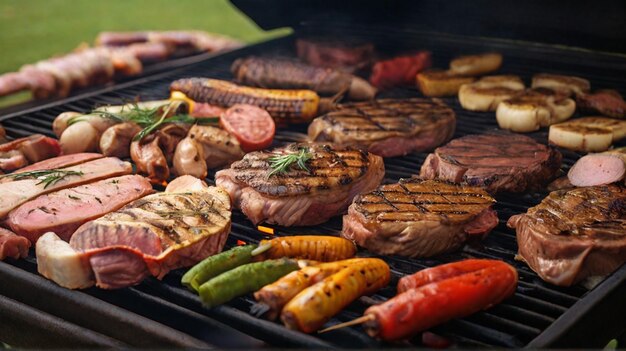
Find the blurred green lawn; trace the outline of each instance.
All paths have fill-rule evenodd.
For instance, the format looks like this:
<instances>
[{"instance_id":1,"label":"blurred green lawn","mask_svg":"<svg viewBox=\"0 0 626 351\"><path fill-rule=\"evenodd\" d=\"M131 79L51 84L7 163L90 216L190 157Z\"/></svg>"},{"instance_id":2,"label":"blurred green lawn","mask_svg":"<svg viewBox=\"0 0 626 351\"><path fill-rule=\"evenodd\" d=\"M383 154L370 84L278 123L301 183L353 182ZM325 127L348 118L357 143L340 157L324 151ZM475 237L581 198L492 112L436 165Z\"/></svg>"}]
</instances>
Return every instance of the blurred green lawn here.
<instances>
[{"instance_id":1,"label":"blurred green lawn","mask_svg":"<svg viewBox=\"0 0 626 351\"><path fill-rule=\"evenodd\" d=\"M264 32L226 0L114 0L102 1L78 0L0 0L0 73L14 71L24 64L47 58L53 55L67 53L83 42L92 43L99 32L108 31L195 29L224 34L248 42L255 42L287 34L290 30L282 29L269 32ZM0 106L28 98L27 93L0 100Z\"/></svg>"}]
</instances>

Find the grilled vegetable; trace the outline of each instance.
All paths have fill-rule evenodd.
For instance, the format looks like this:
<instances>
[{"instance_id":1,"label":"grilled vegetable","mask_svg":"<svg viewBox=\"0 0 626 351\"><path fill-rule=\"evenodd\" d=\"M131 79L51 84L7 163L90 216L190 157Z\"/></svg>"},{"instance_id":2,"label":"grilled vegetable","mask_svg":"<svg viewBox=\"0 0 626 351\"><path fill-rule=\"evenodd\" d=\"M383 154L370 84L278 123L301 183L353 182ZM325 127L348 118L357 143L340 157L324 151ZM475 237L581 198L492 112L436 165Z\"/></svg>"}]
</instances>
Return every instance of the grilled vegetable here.
<instances>
[{"instance_id":1,"label":"grilled vegetable","mask_svg":"<svg viewBox=\"0 0 626 351\"><path fill-rule=\"evenodd\" d=\"M361 264L354 264L304 290L294 297L284 308L281 314L281 320L290 329L295 329L307 333L316 331L333 316L359 297L367 293L372 293L388 284L390 277L390 270L387 264L379 259L370 258Z\"/></svg>"},{"instance_id":2,"label":"grilled vegetable","mask_svg":"<svg viewBox=\"0 0 626 351\"><path fill-rule=\"evenodd\" d=\"M445 71L428 71L417 74L417 83L420 90L425 96L434 97L453 96L458 94L460 87L465 84L471 83L476 79L472 77L466 77L458 75Z\"/></svg>"},{"instance_id":3,"label":"grilled vegetable","mask_svg":"<svg viewBox=\"0 0 626 351\"><path fill-rule=\"evenodd\" d=\"M475 111L495 111L499 103L503 101L511 98L519 91L524 90L524 85L522 81L518 76L510 75L486 76L476 82L462 85L459 91L458 98L462 107L468 110Z\"/></svg>"},{"instance_id":4,"label":"grilled vegetable","mask_svg":"<svg viewBox=\"0 0 626 351\"><path fill-rule=\"evenodd\" d=\"M328 105L331 101L322 99L312 90L285 90L256 88L241 86L225 81L207 78L188 78L175 81L171 84L170 88L173 93L180 92L193 101L218 105L228 107L238 104L248 104L257 106L266 110L278 122L290 122L299 123L308 122L324 110L328 109Z\"/></svg>"},{"instance_id":5,"label":"grilled vegetable","mask_svg":"<svg viewBox=\"0 0 626 351\"><path fill-rule=\"evenodd\" d=\"M624 121L601 117L586 117L558 124L552 125L549 132L549 142L558 146L573 150L580 151L595 152L607 150L613 142L626 137L626 122Z\"/></svg>"},{"instance_id":6,"label":"grilled vegetable","mask_svg":"<svg viewBox=\"0 0 626 351\"><path fill-rule=\"evenodd\" d=\"M262 287L275 281L281 277L299 268L297 261L290 259L278 259L246 264L221 274L205 283L200 286L198 290L202 303L209 308L226 302L236 297L258 290Z\"/></svg>"},{"instance_id":7,"label":"grilled vegetable","mask_svg":"<svg viewBox=\"0 0 626 351\"><path fill-rule=\"evenodd\" d=\"M281 237L270 240L262 240L259 245L271 244L271 247L263 254L256 256L255 260L261 260L269 258L278 258L285 257L305 259L324 262L336 261L351 258L356 254L356 248L352 242L344 238L329 236L292 236L288 237Z\"/></svg>"},{"instance_id":8,"label":"grilled vegetable","mask_svg":"<svg viewBox=\"0 0 626 351\"><path fill-rule=\"evenodd\" d=\"M574 95L582 95L590 91L590 82L585 79L573 76L558 75L542 73L540 74L535 74L532 78L532 88L547 88L552 90L569 96Z\"/></svg>"},{"instance_id":9,"label":"grilled vegetable","mask_svg":"<svg viewBox=\"0 0 626 351\"><path fill-rule=\"evenodd\" d=\"M502 64L502 55L498 53L484 53L486 54L462 56L453 59L450 63L450 71L453 73L463 75L474 76L486 74L498 70Z\"/></svg>"},{"instance_id":10,"label":"grilled vegetable","mask_svg":"<svg viewBox=\"0 0 626 351\"><path fill-rule=\"evenodd\" d=\"M273 320L278 317L283 307L294 297L303 290L312 285L319 282L323 279L348 267L361 265L369 260L362 257L334 262L324 263L303 268L297 271L292 272L272 284L267 285L253 295L259 303L255 308L262 313L266 313L267 318Z\"/></svg>"},{"instance_id":11,"label":"grilled vegetable","mask_svg":"<svg viewBox=\"0 0 626 351\"><path fill-rule=\"evenodd\" d=\"M425 269L411 275L402 277L398 282L397 288L397 292L401 293L433 283L465 274L474 272L496 265L500 265L501 261L482 259L469 259L461 261L455 262Z\"/></svg>"},{"instance_id":12,"label":"grilled vegetable","mask_svg":"<svg viewBox=\"0 0 626 351\"><path fill-rule=\"evenodd\" d=\"M230 68L237 81L245 85L266 88L297 89L309 89L325 95L335 95L347 92L349 98L357 100L366 100L373 99L377 90L367 82L359 77L330 68L314 67L296 60L277 58L250 57L236 60Z\"/></svg>"},{"instance_id":13,"label":"grilled vegetable","mask_svg":"<svg viewBox=\"0 0 626 351\"><path fill-rule=\"evenodd\" d=\"M229 270L250 262L252 258L251 252L259 247L256 245L246 245L232 248L219 254L208 257L193 267L183 275L181 283L196 292L202 284L219 275Z\"/></svg>"},{"instance_id":14,"label":"grilled vegetable","mask_svg":"<svg viewBox=\"0 0 626 351\"><path fill-rule=\"evenodd\" d=\"M562 95L556 94L544 89L539 90L528 90L518 93L513 97L503 101L497 106L496 113L496 118L500 128L511 130L515 132L531 132L553 124L562 122L570 118L576 109L575 101Z\"/></svg>"},{"instance_id":15,"label":"grilled vegetable","mask_svg":"<svg viewBox=\"0 0 626 351\"><path fill-rule=\"evenodd\" d=\"M370 307L365 312L364 316L350 322L340 324L324 330L326 331L337 329L350 325L365 323L365 328L370 336L389 341L393 341L408 338L415 334L452 319L464 317L499 303L514 293L517 285L517 271L511 266L503 262L494 260L483 260L486 262L476 262L477 260L468 260L432 268L421 272L410 278L412 288L381 304ZM484 263L485 267L479 268ZM402 284L408 288L408 284Z\"/></svg>"},{"instance_id":16,"label":"grilled vegetable","mask_svg":"<svg viewBox=\"0 0 626 351\"><path fill-rule=\"evenodd\" d=\"M272 118L267 111L255 106L243 104L233 106L220 115L220 125L238 140L244 152L249 152L261 150L271 146L275 132L275 124Z\"/></svg>"}]
</instances>

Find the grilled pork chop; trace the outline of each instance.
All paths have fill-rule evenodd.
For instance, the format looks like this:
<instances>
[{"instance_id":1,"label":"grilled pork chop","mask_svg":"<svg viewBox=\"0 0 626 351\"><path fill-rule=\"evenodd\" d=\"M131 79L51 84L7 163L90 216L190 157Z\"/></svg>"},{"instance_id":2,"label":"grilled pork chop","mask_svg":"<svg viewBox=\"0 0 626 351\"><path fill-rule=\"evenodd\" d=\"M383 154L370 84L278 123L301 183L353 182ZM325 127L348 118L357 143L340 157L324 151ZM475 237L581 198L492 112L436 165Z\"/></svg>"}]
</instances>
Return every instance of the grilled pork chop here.
<instances>
[{"instance_id":1,"label":"grilled pork chop","mask_svg":"<svg viewBox=\"0 0 626 351\"><path fill-rule=\"evenodd\" d=\"M455 182L465 182L470 185L484 187L488 192L493 193L504 191L511 192L521 192L531 189L537 189L544 186L553 179L560 168L562 156L556 149L538 143L529 137L510 133L490 133L478 135L470 135L455 139L443 146L438 148L426 158L420 172L420 177L427 179L433 179L438 178Z\"/></svg>"},{"instance_id":2,"label":"grilled pork chop","mask_svg":"<svg viewBox=\"0 0 626 351\"><path fill-rule=\"evenodd\" d=\"M570 286L588 277L607 275L626 262L626 190L618 184L570 189L552 192L538 205L529 209L526 213L513 216L508 220L508 226L516 229L520 257L544 280L555 285Z\"/></svg>"},{"instance_id":3,"label":"grilled pork chop","mask_svg":"<svg viewBox=\"0 0 626 351\"><path fill-rule=\"evenodd\" d=\"M6 222L14 232L29 239L34 244L42 234L50 231L54 232L62 239L68 242L76 229L84 223L116 210L132 201L152 193L152 187L148 179L138 175L128 175L119 177L111 178L43 195L22 205L10 213Z\"/></svg>"},{"instance_id":4,"label":"grilled pork chop","mask_svg":"<svg viewBox=\"0 0 626 351\"><path fill-rule=\"evenodd\" d=\"M78 256L83 254L93 272L96 285L102 288L119 288L137 284L150 274L160 279L172 269L192 265L205 258L221 251L230 232L231 218L231 206L229 196L223 189L216 187L208 187L199 180L190 181L191 176L183 176L172 181L165 192L146 196L129 204L123 208L81 226L73 235L69 244ZM49 257L54 253L44 252Z\"/></svg>"},{"instance_id":5,"label":"grilled pork chop","mask_svg":"<svg viewBox=\"0 0 626 351\"><path fill-rule=\"evenodd\" d=\"M401 179L399 183L384 185L373 191L358 196L343 219L342 236L377 254L392 254L413 257L428 257L457 249L471 236L486 236L498 223L497 213L491 208L495 200L481 188L451 183L440 180L424 180L417 178Z\"/></svg>"},{"instance_id":6,"label":"grilled pork chop","mask_svg":"<svg viewBox=\"0 0 626 351\"><path fill-rule=\"evenodd\" d=\"M235 206L241 209L246 216L255 224L265 221L269 223L287 226L320 224L345 211L351 201L357 194L374 189L384 177L384 165L381 157L357 149L338 147L328 144L293 144L276 149L272 152L262 151L249 153L240 161L234 162L229 169L219 171L216 175L216 185L223 187L228 191ZM299 168L295 163L284 173L271 174L270 158L282 155L296 154L300 150L307 150L311 157L306 163L308 170Z\"/></svg>"},{"instance_id":7,"label":"grilled pork chop","mask_svg":"<svg viewBox=\"0 0 626 351\"><path fill-rule=\"evenodd\" d=\"M308 131L309 138L314 141L331 141L337 144L365 148L370 152L385 157L391 157L405 155L410 152L419 152L431 149L445 142L451 138L455 130L456 122L454 111L445 105L442 101L435 99L430 99L410 98L412 99L383 99L367 102L341 105L338 110L316 118L310 125Z\"/></svg>"}]
</instances>

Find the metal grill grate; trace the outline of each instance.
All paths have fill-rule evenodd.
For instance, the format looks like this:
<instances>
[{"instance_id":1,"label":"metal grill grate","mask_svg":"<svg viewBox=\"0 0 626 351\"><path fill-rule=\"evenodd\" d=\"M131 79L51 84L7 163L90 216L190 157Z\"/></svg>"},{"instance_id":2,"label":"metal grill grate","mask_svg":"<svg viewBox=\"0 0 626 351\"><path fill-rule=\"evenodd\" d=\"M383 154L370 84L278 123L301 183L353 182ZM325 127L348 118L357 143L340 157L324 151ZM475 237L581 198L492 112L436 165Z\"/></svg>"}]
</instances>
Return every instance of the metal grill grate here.
<instances>
[{"instance_id":1,"label":"metal grill grate","mask_svg":"<svg viewBox=\"0 0 626 351\"><path fill-rule=\"evenodd\" d=\"M596 346L611 333L600 325L590 325L589 310L626 284L626 266L604 281L591 292L582 286L560 288L545 283L524 264L514 260L517 248L514 232L506 227L506 220L512 215L522 212L541 201L545 193L515 195L505 194L496 196L500 224L483 242L470 244L458 252L429 259L409 259L398 257L383 257L390 265L394 277L390 286L371 297L359 299L330 322L334 324L358 317L368 305L395 295L394 287L398 277L431 266L470 257L501 259L515 266L519 273L519 286L514 296L501 304L467 318L452 321L432 330L466 347L483 346L513 347L536 346L581 346L566 332L585 327L589 334L585 344ZM59 294L87 294L172 327L197 338L222 347L249 347L261 340L273 346L371 348L385 345L367 336L360 327L348 328L321 335L306 335L283 328L280 324L253 317L249 312L253 300L247 296L210 310L202 307L199 298L179 285L183 270L170 273L162 282L151 278L139 286L112 292L90 289L83 292L69 292L59 288ZM438 34L356 28L322 28L309 24L301 33L339 33L348 38L354 36L374 41L381 52L392 53L407 50L429 49L434 53L434 67L445 67L454 55L491 50L502 52L506 58L501 73L518 74L528 83L532 74L545 71L554 73L573 74L590 79L594 88L611 88L626 93L626 59L613 55L524 43L461 37ZM199 76L230 79L229 66L235 58L246 55L293 55L293 37L288 37L219 56L179 69L27 110L0 117L0 121L10 136L18 137L36 133L51 134L51 122L58 113L70 110L85 112L97 105L118 103L139 97L143 100L167 98L169 82L177 78ZM458 120L455 137L498 128L493 113L475 113L463 110L453 97L444 101L456 111ZM417 174L426 154L423 153L385 160L386 183ZM239 211L233 214L233 229L226 246L234 246L237 240L256 242L263 237ZM317 233L336 234L341 230L341 218L335 218L329 222L312 228L278 228L278 235ZM223 338L220 334L207 330L213 318L251 336L246 339L215 342ZM304 138L305 126L295 126L290 131L278 131L276 144ZM408 97L421 95L415 88L407 87L383 93L381 97ZM30 274L36 271L33 255L28 260L9 263ZM576 160L579 155L562 150L566 169ZM541 131L530 135L542 142L547 142L547 131ZM403 346L420 345L419 339ZM371 255L361 250L360 255Z\"/></svg>"}]
</instances>

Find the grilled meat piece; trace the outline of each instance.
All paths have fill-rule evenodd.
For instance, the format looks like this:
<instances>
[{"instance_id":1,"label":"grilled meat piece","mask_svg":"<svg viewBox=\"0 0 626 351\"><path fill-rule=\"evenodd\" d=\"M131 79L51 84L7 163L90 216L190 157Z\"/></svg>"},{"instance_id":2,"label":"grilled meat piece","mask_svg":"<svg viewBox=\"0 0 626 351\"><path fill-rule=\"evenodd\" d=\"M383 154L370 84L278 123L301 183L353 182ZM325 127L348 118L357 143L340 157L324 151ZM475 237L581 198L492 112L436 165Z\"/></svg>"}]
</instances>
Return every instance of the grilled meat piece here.
<instances>
[{"instance_id":1,"label":"grilled meat piece","mask_svg":"<svg viewBox=\"0 0 626 351\"><path fill-rule=\"evenodd\" d=\"M384 185L371 192L357 196L343 219L342 236L377 254L393 254L412 257L428 257L458 249L470 236L486 236L498 223L497 213L491 208L495 200L481 188L456 184L440 180L424 180L417 178L401 179L399 183Z\"/></svg>"},{"instance_id":2,"label":"grilled meat piece","mask_svg":"<svg viewBox=\"0 0 626 351\"><path fill-rule=\"evenodd\" d=\"M345 92L349 98L355 100L368 100L374 98L377 90L366 81L359 77L335 69L315 67L293 59L253 57L236 60L230 68L239 83L250 86L265 88L294 89L309 89L324 95L334 95Z\"/></svg>"},{"instance_id":3,"label":"grilled meat piece","mask_svg":"<svg viewBox=\"0 0 626 351\"><path fill-rule=\"evenodd\" d=\"M228 194L222 188L202 186L199 190L196 183L201 181L196 179L192 182L187 179L193 177L187 176L172 180L170 191L150 195L135 201L116 211L83 225L75 232L70 241L71 248L78 254L88 260L97 286L109 289L129 286L137 284L147 276L152 275L160 279L172 269L192 265L209 256L221 251L230 232L231 218L231 206ZM177 186L180 181L184 186Z\"/></svg>"},{"instance_id":4,"label":"grilled meat piece","mask_svg":"<svg viewBox=\"0 0 626 351\"><path fill-rule=\"evenodd\" d=\"M309 138L314 141L331 141L337 144L365 148L370 152L385 157L391 157L404 155L410 152L419 152L431 149L445 142L451 138L455 129L456 123L455 112L438 99L428 99L413 98L409 99L384 99L367 102L341 105L337 111L331 112L314 120L309 127L308 132Z\"/></svg>"},{"instance_id":5,"label":"grilled meat piece","mask_svg":"<svg viewBox=\"0 0 626 351\"><path fill-rule=\"evenodd\" d=\"M292 144L270 152L262 151L249 153L240 161L234 162L230 168L216 173L216 185L223 187L229 192L235 207L240 208L247 217L255 224L263 221L284 226L311 225L323 223L331 217L344 212L356 194L374 189L384 177L384 165L381 157L357 149L337 147L330 144ZM294 164L284 173L269 174L273 171L269 159L278 155L296 154L300 149L306 149L312 156L306 164L308 171Z\"/></svg>"},{"instance_id":6,"label":"grilled meat piece","mask_svg":"<svg viewBox=\"0 0 626 351\"><path fill-rule=\"evenodd\" d=\"M411 55L399 56L386 60L378 61L373 65L371 74L369 80L372 85L380 89L386 89L405 84L415 84L417 74L430 67L432 62L431 57L431 53L427 51L422 51Z\"/></svg>"},{"instance_id":7,"label":"grilled meat piece","mask_svg":"<svg viewBox=\"0 0 626 351\"><path fill-rule=\"evenodd\" d=\"M14 140L0 145L0 171L12 171L18 168L24 167L30 163L38 162L49 158L58 156L61 151L58 141L40 134L35 134L30 136Z\"/></svg>"},{"instance_id":8,"label":"grilled meat piece","mask_svg":"<svg viewBox=\"0 0 626 351\"><path fill-rule=\"evenodd\" d=\"M103 179L132 173L132 167L130 163L122 161L116 158L102 158L74 166L62 168L60 172L79 172L81 173L50 174L51 179L56 181L47 183L38 176L29 176L22 179L10 181L11 182L0 183L0 219L5 217L8 213L22 204L38 196L62 189L73 187ZM6 175L5 178L11 178L11 175Z\"/></svg>"},{"instance_id":9,"label":"grilled meat piece","mask_svg":"<svg viewBox=\"0 0 626 351\"><path fill-rule=\"evenodd\" d=\"M554 148L538 143L529 137L510 133L489 133L477 135L469 135L454 140L443 146L438 148L426 158L421 168L420 177L427 179L438 178L455 182L465 182L469 185L484 187L489 193L504 192L521 192L538 189L544 186L554 178L561 165L562 155Z\"/></svg>"},{"instance_id":10,"label":"grilled meat piece","mask_svg":"<svg viewBox=\"0 0 626 351\"><path fill-rule=\"evenodd\" d=\"M7 142L6 136L6 132L4 128L0 125L0 144L3 144Z\"/></svg>"},{"instance_id":11,"label":"grilled meat piece","mask_svg":"<svg viewBox=\"0 0 626 351\"><path fill-rule=\"evenodd\" d=\"M25 258L28 254L28 249L30 248L31 244L29 240L10 231L0 227L0 261L1 261L8 257L15 259L21 258Z\"/></svg>"},{"instance_id":12,"label":"grilled meat piece","mask_svg":"<svg viewBox=\"0 0 626 351\"><path fill-rule=\"evenodd\" d=\"M570 286L588 277L607 275L626 262L626 191L623 187L615 185L607 185L572 189L552 192L538 205L529 209L526 213L513 216L508 220L508 226L516 229L520 257L544 280L555 285Z\"/></svg>"},{"instance_id":13,"label":"grilled meat piece","mask_svg":"<svg viewBox=\"0 0 626 351\"><path fill-rule=\"evenodd\" d=\"M326 37L325 39L309 38L305 39L301 38L296 41L297 56L304 61L314 66L335 68L347 72L351 73L370 64L374 56L374 45L370 43L357 43L329 41Z\"/></svg>"},{"instance_id":14,"label":"grilled meat piece","mask_svg":"<svg viewBox=\"0 0 626 351\"><path fill-rule=\"evenodd\" d=\"M40 161L18 170L12 173L20 173L33 171L38 170L47 170L67 167L72 166L94 160L99 159L105 157L101 154L95 153L78 153L76 154L72 154L59 156ZM8 179L2 179L0 182L8 181Z\"/></svg>"},{"instance_id":15,"label":"grilled meat piece","mask_svg":"<svg viewBox=\"0 0 626 351\"><path fill-rule=\"evenodd\" d=\"M583 94L577 95L576 100L577 106L583 111L590 113L599 113L603 115L615 118L626 118L626 102L618 92L614 90L601 90L591 94Z\"/></svg>"},{"instance_id":16,"label":"grilled meat piece","mask_svg":"<svg viewBox=\"0 0 626 351\"><path fill-rule=\"evenodd\" d=\"M120 208L130 202L147 195L153 192L150 182L144 177L137 175L126 175L126 176L111 178L88 184L62 190L41 196L20 206L9 214L6 224L16 233L27 238L34 244L42 234L51 231L58 235L63 240L68 241L76 229L87 221L95 219Z\"/></svg>"}]
</instances>

